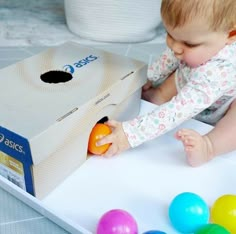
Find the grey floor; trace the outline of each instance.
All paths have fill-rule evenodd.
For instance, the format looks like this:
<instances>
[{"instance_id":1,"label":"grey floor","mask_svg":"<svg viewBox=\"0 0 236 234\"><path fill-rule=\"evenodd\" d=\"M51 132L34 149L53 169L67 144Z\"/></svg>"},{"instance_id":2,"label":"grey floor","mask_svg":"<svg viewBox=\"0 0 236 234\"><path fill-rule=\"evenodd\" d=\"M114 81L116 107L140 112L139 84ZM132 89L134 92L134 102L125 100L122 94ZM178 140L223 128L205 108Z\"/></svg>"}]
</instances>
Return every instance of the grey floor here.
<instances>
[{"instance_id":1,"label":"grey floor","mask_svg":"<svg viewBox=\"0 0 236 234\"><path fill-rule=\"evenodd\" d=\"M0 188L0 228L0 234L31 234L33 233L38 234L42 233L43 234L50 234L54 233L61 234L69 233L55 223L33 209L25 203L15 197L2 188Z\"/></svg>"}]
</instances>

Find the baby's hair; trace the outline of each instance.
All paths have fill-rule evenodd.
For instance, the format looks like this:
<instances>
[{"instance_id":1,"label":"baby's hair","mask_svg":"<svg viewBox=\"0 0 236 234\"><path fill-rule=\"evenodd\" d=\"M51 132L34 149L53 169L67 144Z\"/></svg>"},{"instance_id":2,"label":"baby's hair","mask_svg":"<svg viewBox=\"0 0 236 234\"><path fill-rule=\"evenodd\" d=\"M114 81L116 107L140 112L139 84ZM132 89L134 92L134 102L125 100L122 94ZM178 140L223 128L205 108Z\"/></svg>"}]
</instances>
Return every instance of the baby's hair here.
<instances>
[{"instance_id":1,"label":"baby's hair","mask_svg":"<svg viewBox=\"0 0 236 234\"><path fill-rule=\"evenodd\" d=\"M180 27L194 19L201 18L205 18L209 23L209 28L214 31L228 31L232 29L236 26L236 4L235 0L162 0L161 13L164 23L174 28L176 27Z\"/></svg>"}]
</instances>

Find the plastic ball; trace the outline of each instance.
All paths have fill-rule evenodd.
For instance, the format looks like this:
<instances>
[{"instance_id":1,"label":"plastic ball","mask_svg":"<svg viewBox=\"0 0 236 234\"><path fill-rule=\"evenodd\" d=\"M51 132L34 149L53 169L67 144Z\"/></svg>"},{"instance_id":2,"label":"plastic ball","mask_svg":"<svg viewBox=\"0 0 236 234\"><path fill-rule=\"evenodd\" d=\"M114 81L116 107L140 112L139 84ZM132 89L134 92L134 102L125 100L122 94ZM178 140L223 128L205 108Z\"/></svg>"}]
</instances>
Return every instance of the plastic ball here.
<instances>
[{"instance_id":1,"label":"plastic ball","mask_svg":"<svg viewBox=\"0 0 236 234\"><path fill-rule=\"evenodd\" d=\"M165 234L167 233L157 230L149 230L151 231L147 231L142 234Z\"/></svg>"},{"instance_id":2,"label":"plastic ball","mask_svg":"<svg viewBox=\"0 0 236 234\"><path fill-rule=\"evenodd\" d=\"M209 220L210 214L209 209L207 205L203 199L198 195L194 193L189 192L185 192L176 196L172 201L169 207L169 217L172 224L175 229L182 233L191 233L193 232L203 225L207 224Z\"/></svg>"},{"instance_id":3,"label":"plastic ball","mask_svg":"<svg viewBox=\"0 0 236 234\"><path fill-rule=\"evenodd\" d=\"M216 200L212 206L211 211L211 218L212 222L223 226L224 227L232 233L236 233L236 195L231 195L227 194L229 195L224 195L220 197Z\"/></svg>"},{"instance_id":4,"label":"plastic ball","mask_svg":"<svg viewBox=\"0 0 236 234\"><path fill-rule=\"evenodd\" d=\"M197 231L193 233L195 234L230 234L230 232L223 227L217 224L209 224L205 225L197 230Z\"/></svg>"},{"instance_id":5,"label":"plastic ball","mask_svg":"<svg viewBox=\"0 0 236 234\"><path fill-rule=\"evenodd\" d=\"M109 211L104 214L103 215L100 219L97 226L97 234L137 234L138 232L138 227L136 222L134 218L127 211L119 209L115 209Z\"/></svg>"},{"instance_id":6,"label":"plastic ball","mask_svg":"<svg viewBox=\"0 0 236 234\"><path fill-rule=\"evenodd\" d=\"M110 145L111 144L105 144L100 146L96 146L96 142L98 141L105 136L109 135L111 133L111 129L106 125L102 123L97 123L93 128L90 134L89 138L88 147L88 151L93 154L98 155L100 155L106 152L108 149Z\"/></svg>"}]
</instances>

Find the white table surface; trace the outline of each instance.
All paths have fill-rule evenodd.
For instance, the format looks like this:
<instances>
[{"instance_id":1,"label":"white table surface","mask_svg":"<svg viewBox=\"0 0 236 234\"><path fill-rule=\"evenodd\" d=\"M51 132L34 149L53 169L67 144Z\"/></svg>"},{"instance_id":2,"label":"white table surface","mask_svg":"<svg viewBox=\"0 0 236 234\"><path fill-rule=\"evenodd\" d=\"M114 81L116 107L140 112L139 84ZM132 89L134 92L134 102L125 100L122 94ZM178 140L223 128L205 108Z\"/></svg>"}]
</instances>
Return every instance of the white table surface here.
<instances>
[{"instance_id":1,"label":"white table surface","mask_svg":"<svg viewBox=\"0 0 236 234\"><path fill-rule=\"evenodd\" d=\"M109 159L96 156L90 158L74 173L68 178L56 189L43 200L44 204L56 213L70 219L73 223L78 224L87 229L92 233L95 233L97 223L102 214L111 209L123 209L131 213L138 223L139 233L153 229L164 231L169 234L179 233L171 226L168 217L168 207L172 199L178 194L186 191L197 193L207 202L210 207L217 198L224 194L236 194L236 152L219 157L200 167L196 168L192 168L186 164L183 148L181 143L174 139L173 135L176 129L156 139ZM192 128L202 133L206 132L212 128L210 126L194 120L190 120L181 126ZM141 110L142 114L155 106L143 101Z\"/></svg>"}]
</instances>

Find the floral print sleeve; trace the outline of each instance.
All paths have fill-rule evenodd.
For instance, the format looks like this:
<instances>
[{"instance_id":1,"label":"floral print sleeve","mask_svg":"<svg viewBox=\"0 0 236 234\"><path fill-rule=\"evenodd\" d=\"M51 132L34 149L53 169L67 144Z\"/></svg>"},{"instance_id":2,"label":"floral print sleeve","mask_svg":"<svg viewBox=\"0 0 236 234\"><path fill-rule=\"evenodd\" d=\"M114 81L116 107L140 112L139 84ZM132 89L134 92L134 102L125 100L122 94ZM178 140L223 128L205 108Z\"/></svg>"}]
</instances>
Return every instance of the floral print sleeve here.
<instances>
[{"instance_id":1,"label":"floral print sleeve","mask_svg":"<svg viewBox=\"0 0 236 234\"><path fill-rule=\"evenodd\" d=\"M177 95L168 102L160 106L158 106L151 112L143 116L139 116L131 121L123 122L123 128L131 146L132 147L138 146L144 142L159 136L181 124L183 122L195 116L202 111L210 106L224 95L232 95L236 89L236 74L235 67L230 63L223 61L211 61L211 63L200 66L200 67L189 70L188 77L185 77L186 83L182 82L180 89ZM178 77L184 76L179 69L177 71L177 79L181 79Z\"/></svg>"},{"instance_id":2,"label":"floral print sleeve","mask_svg":"<svg viewBox=\"0 0 236 234\"><path fill-rule=\"evenodd\" d=\"M167 77L177 69L179 61L175 56L174 57L173 51L171 51L168 47L155 62L151 64L148 68L147 75L149 80L153 82L156 85L162 83Z\"/></svg>"}]
</instances>

